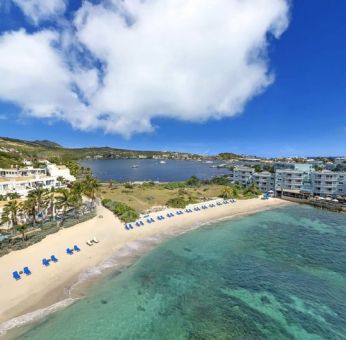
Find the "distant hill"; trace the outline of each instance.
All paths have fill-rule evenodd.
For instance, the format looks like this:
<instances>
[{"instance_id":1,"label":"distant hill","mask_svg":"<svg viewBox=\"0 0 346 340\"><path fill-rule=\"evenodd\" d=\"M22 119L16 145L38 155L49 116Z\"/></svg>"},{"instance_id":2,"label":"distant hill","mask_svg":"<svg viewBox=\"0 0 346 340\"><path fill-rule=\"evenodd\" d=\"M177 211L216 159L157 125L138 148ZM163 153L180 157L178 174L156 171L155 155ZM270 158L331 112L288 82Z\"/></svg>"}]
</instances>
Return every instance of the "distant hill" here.
<instances>
[{"instance_id":1,"label":"distant hill","mask_svg":"<svg viewBox=\"0 0 346 340\"><path fill-rule=\"evenodd\" d=\"M62 148L62 146L54 142L47 140L37 140L33 141L34 144L38 144L39 145L48 147L53 148L51 147L56 148Z\"/></svg>"},{"instance_id":2,"label":"distant hill","mask_svg":"<svg viewBox=\"0 0 346 340\"><path fill-rule=\"evenodd\" d=\"M156 155L177 156L181 155L182 159L186 153L154 151L150 151L130 150L106 147L69 148L66 148L52 141L46 140L41 140L29 141L4 137L0 137L0 168L20 164L25 159L33 160L38 159L63 160L63 161L76 160L91 158L114 159L115 158L134 158L141 155L150 158ZM191 157L197 158L201 156L197 155L187 154Z\"/></svg>"}]
</instances>

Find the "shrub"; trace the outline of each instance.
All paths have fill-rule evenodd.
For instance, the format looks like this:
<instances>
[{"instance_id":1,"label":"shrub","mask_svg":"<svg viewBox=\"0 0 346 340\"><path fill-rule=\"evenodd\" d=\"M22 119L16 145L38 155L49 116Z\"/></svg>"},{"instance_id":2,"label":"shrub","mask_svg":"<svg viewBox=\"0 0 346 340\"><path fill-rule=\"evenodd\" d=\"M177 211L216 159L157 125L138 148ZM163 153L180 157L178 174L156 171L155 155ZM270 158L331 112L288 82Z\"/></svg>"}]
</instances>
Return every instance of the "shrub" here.
<instances>
[{"instance_id":1,"label":"shrub","mask_svg":"<svg viewBox=\"0 0 346 340\"><path fill-rule=\"evenodd\" d=\"M132 208L126 204L121 202L116 202L109 199L103 199L102 202L103 205L110 210L122 221L126 223L131 222L132 222L138 219L139 217L138 213Z\"/></svg>"},{"instance_id":2,"label":"shrub","mask_svg":"<svg viewBox=\"0 0 346 340\"><path fill-rule=\"evenodd\" d=\"M172 198L167 201L166 204L168 206L175 208L185 208L187 205L198 202L192 197L185 198L181 196L173 198Z\"/></svg>"},{"instance_id":3,"label":"shrub","mask_svg":"<svg viewBox=\"0 0 346 340\"><path fill-rule=\"evenodd\" d=\"M163 185L163 188L170 190L178 189L182 189L186 187L186 184L183 182L169 182L171 183L167 183Z\"/></svg>"},{"instance_id":4,"label":"shrub","mask_svg":"<svg viewBox=\"0 0 346 340\"><path fill-rule=\"evenodd\" d=\"M191 177L187 180L185 181L186 185L194 187L198 186L202 183L201 182L196 176L193 176Z\"/></svg>"}]
</instances>

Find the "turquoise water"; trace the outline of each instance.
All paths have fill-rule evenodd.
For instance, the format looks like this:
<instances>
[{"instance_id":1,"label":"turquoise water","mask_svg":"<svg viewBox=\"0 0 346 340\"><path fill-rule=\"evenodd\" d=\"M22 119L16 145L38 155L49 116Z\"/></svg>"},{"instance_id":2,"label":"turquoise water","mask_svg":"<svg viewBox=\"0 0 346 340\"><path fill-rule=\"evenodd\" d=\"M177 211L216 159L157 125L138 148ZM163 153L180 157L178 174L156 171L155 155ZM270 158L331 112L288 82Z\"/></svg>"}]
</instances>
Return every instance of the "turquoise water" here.
<instances>
[{"instance_id":1,"label":"turquoise water","mask_svg":"<svg viewBox=\"0 0 346 340\"><path fill-rule=\"evenodd\" d=\"M92 290L87 298L51 316L23 335L22 339L322 339L346 339L346 216L302 206L293 206L269 211L250 216L211 225L193 231L166 242L123 272L109 277Z\"/></svg>"}]
</instances>

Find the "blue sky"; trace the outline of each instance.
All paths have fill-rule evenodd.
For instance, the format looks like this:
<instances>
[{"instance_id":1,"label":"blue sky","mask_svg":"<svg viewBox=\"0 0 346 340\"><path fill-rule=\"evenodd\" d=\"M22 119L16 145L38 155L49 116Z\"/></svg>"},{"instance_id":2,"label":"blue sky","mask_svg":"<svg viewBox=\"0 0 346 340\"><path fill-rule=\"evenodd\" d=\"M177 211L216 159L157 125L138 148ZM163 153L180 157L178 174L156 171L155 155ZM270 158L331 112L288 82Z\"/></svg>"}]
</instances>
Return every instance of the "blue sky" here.
<instances>
[{"instance_id":1,"label":"blue sky","mask_svg":"<svg viewBox=\"0 0 346 340\"><path fill-rule=\"evenodd\" d=\"M124 148L173 150L212 154L226 151L263 156L304 155L346 155L346 46L345 42L346 30L346 1L306 0L292 2L289 25L278 40L268 36L268 47L266 59L269 70L276 75L274 82L265 88L261 94L247 100L241 113L236 113L217 120L211 113L206 121L199 123L197 119L187 119L174 113L169 115L159 114L150 116L152 127L145 131L146 127L135 131L129 136L120 135L117 130L109 131L101 125L93 129L74 118L73 122L60 120L59 116L50 115L46 118L39 114L26 114L25 105L12 100L0 95L0 136L27 139L51 139L67 147L86 146L110 146ZM39 32L47 28L62 32L64 21L71 21L80 6L80 1L70 1L63 15L57 20L45 20L37 24L24 15L19 7L8 1L1 9L0 31L1 35L23 28L29 33ZM143 123L137 120L126 124L134 125ZM101 69L98 64L96 69L99 74ZM8 94L7 88L2 92ZM98 63L93 59L91 63ZM134 108L140 112L141 108Z\"/></svg>"}]
</instances>

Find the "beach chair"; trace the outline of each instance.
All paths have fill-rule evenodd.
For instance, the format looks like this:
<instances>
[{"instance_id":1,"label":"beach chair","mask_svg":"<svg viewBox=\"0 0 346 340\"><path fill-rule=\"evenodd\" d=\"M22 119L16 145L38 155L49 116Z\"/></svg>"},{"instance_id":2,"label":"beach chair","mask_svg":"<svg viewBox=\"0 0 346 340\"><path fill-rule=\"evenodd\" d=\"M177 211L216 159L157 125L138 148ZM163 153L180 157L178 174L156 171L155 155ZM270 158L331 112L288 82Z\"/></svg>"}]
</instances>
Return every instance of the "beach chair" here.
<instances>
[{"instance_id":1,"label":"beach chair","mask_svg":"<svg viewBox=\"0 0 346 340\"><path fill-rule=\"evenodd\" d=\"M42 264L47 267L50 265L49 261L45 258L43 259L42 260Z\"/></svg>"},{"instance_id":2,"label":"beach chair","mask_svg":"<svg viewBox=\"0 0 346 340\"><path fill-rule=\"evenodd\" d=\"M95 237L94 237L91 242L97 243L101 242Z\"/></svg>"},{"instance_id":3,"label":"beach chair","mask_svg":"<svg viewBox=\"0 0 346 340\"><path fill-rule=\"evenodd\" d=\"M80 252L80 248L76 245L75 244L73 249L78 252Z\"/></svg>"},{"instance_id":4,"label":"beach chair","mask_svg":"<svg viewBox=\"0 0 346 340\"><path fill-rule=\"evenodd\" d=\"M126 225L123 227L127 230L129 230L128 226Z\"/></svg>"},{"instance_id":5,"label":"beach chair","mask_svg":"<svg viewBox=\"0 0 346 340\"><path fill-rule=\"evenodd\" d=\"M89 241L86 241L86 243L88 246L92 246L93 244L91 240L87 240ZM125 228L126 228L126 227L125 226Z\"/></svg>"},{"instance_id":6,"label":"beach chair","mask_svg":"<svg viewBox=\"0 0 346 340\"><path fill-rule=\"evenodd\" d=\"M17 281L21 279L21 277L19 273L17 272L19 271L14 271L12 275L15 280Z\"/></svg>"},{"instance_id":7,"label":"beach chair","mask_svg":"<svg viewBox=\"0 0 346 340\"><path fill-rule=\"evenodd\" d=\"M52 262L57 263L58 261L58 259L54 256L56 255L51 255L51 258Z\"/></svg>"},{"instance_id":8,"label":"beach chair","mask_svg":"<svg viewBox=\"0 0 346 340\"><path fill-rule=\"evenodd\" d=\"M32 273L28 267L27 266L23 268L23 272L28 276L32 274Z\"/></svg>"},{"instance_id":9,"label":"beach chair","mask_svg":"<svg viewBox=\"0 0 346 340\"><path fill-rule=\"evenodd\" d=\"M151 221L148 217L147 222L148 223L149 223L150 225Z\"/></svg>"},{"instance_id":10,"label":"beach chair","mask_svg":"<svg viewBox=\"0 0 346 340\"><path fill-rule=\"evenodd\" d=\"M156 221L152 218L151 217L151 222L155 223L154 222Z\"/></svg>"},{"instance_id":11,"label":"beach chair","mask_svg":"<svg viewBox=\"0 0 346 340\"><path fill-rule=\"evenodd\" d=\"M68 249L67 247L66 252L68 255L73 255L73 250L69 248Z\"/></svg>"},{"instance_id":12,"label":"beach chair","mask_svg":"<svg viewBox=\"0 0 346 340\"><path fill-rule=\"evenodd\" d=\"M138 228L140 225L138 221L135 223Z\"/></svg>"},{"instance_id":13,"label":"beach chair","mask_svg":"<svg viewBox=\"0 0 346 340\"><path fill-rule=\"evenodd\" d=\"M140 221L141 226L145 225L144 224L143 221Z\"/></svg>"}]
</instances>

